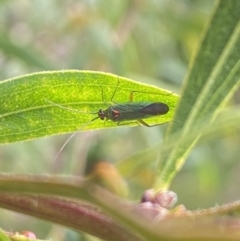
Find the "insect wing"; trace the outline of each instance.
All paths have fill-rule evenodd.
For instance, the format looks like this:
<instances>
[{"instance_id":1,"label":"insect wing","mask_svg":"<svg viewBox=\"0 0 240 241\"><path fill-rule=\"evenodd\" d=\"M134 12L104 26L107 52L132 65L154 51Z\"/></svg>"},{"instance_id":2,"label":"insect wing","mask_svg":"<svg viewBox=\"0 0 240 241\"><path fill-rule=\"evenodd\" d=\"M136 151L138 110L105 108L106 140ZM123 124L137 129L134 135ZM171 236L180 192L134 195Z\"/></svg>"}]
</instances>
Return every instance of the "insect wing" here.
<instances>
[{"instance_id":1,"label":"insect wing","mask_svg":"<svg viewBox=\"0 0 240 241\"><path fill-rule=\"evenodd\" d=\"M114 121L120 122L121 121L135 120L148 118L153 116L155 115L159 115L167 113L169 109L167 105L163 103L157 102L154 103L150 102L136 102L130 103L132 102L129 102L125 103L112 105L112 110L119 113L116 117L115 115Z\"/></svg>"},{"instance_id":2,"label":"insect wing","mask_svg":"<svg viewBox=\"0 0 240 241\"><path fill-rule=\"evenodd\" d=\"M140 112L147 115L153 116L157 115L161 115L166 114L169 110L168 104L167 106L166 104L159 102L155 102L150 104L142 108L139 112Z\"/></svg>"}]
</instances>

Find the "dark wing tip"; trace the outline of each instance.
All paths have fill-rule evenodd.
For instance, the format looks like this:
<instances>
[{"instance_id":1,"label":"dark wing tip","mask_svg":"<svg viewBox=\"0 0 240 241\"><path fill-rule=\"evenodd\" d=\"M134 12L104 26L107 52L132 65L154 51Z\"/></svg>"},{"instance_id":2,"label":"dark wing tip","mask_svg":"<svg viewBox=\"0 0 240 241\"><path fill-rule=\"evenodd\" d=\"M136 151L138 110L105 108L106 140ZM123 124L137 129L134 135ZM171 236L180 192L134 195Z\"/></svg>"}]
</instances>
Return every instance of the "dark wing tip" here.
<instances>
[{"instance_id":1,"label":"dark wing tip","mask_svg":"<svg viewBox=\"0 0 240 241\"><path fill-rule=\"evenodd\" d=\"M164 114L168 113L169 109L169 106L166 104L164 104L164 112L165 110Z\"/></svg>"}]
</instances>

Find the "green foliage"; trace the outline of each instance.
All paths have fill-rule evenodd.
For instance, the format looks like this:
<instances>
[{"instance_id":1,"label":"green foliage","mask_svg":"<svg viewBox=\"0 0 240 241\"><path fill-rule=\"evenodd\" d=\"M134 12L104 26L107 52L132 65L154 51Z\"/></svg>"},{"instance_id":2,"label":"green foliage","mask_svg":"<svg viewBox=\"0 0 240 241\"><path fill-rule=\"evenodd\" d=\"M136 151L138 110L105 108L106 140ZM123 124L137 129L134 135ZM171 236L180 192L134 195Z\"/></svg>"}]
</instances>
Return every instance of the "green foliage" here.
<instances>
[{"instance_id":1,"label":"green foliage","mask_svg":"<svg viewBox=\"0 0 240 241\"><path fill-rule=\"evenodd\" d=\"M0 232L0 241L10 241L10 239L1 229Z\"/></svg>"},{"instance_id":2,"label":"green foliage","mask_svg":"<svg viewBox=\"0 0 240 241\"><path fill-rule=\"evenodd\" d=\"M42 24L51 30L41 32L34 20L35 14L27 27L31 29L30 34L19 34L18 26L10 30L1 29L0 46L4 53L1 75L2 79L11 78L0 83L0 143L9 143L79 130L105 129L115 127L105 131L105 136L85 131L76 146L80 150L74 167L68 155L53 161L62 144L55 145L46 139L42 141L8 145L10 152L4 152L5 145L0 151L2 170L9 164L8 172L31 172L35 167L39 173L68 173L82 175L85 163L93 158L86 157L89 150L87 145L95 146L93 153L101 160L98 150L101 145L108 160L117 160L129 153L117 166L120 172L134 188L130 189L131 198L138 199L143 187L135 176L139 177L146 187L150 186L156 167L156 155L160 156L154 188L158 190L166 189L180 170L190 152L199 139L203 142L218 137L224 132L234 134L226 144L217 148L215 156L208 155L213 146L205 148L198 156L208 169L207 162L212 159L215 167L214 174L220 186L227 179L217 168L226 149L233 150L234 144L239 150L239 139L235 133L239 128L240 113L236 107L221 112L223 107L239 85L240 27L239 17L240 5L238 1L217 1L211 17L206 27L197 51L192 60L182 91L182 96L178 104L178 96L172 92L149 85L142 84L120 76L130 76L141 81L151 82L150 76L155 80L160 77L174 89L181 81L189 54L199 36L198 32L206 18L206 14L193 11L204 2L181 1L177 2L167 1L132 2L120 1L116 4L109 0L94 3L84 2L73 4L71 10L63 3L52 2L54 9L68 9L69 19L65 20L63 12L54 15L50 4L27 3L28 13L37 9ZM173 236L195 240L196 235L202 240L210 240L221 237L221 240L231 240L231 235L240 236L232 229L239 214L239 204L207 211L203 217L197 212L192 214L195 218L187 219L173 217L167 220L158 217L153 223L141 216L135 215L132 203L122 202L104 190L89 183L90 178L84 179L64 176L0 174L0 206L5 208L64 225L72 229L86 232L106 240L172 240ZM161 137L160 128L121 128L111 121L104 122L99 119L91 122L99 110L108 108L115 90L113 101L117 103L128 102L131 91L140 91L134 93L134 101L159 101L168 104L171 110L168 114L145 120L150 124L158 124L172 121L167 130L163 144L157 143L152 132ZM179 183L178 193L183 196L188 203L194 202L197 207L203 207L210 199L214 205L217 201L211 195L217 188L210 189L207 183L213 175L207 169L209 179L205 179L202 193L195 189L194 183L202 185L191 168L192 177L183 173L182 177L185 181L177 180L174 187ZM28 75L23 74L40 70L51 70L54 65L56 69L89 69L106 70L119 74L113 75L101 72L69 70L36 73ZM26 15L25 9L17 7L13 1L12 9L17 9L18 17ZM230 159L239 160L239 154L230 158L227 156L229 170L231 166ZM86 206L85 201L101 208L101 213L91 206ZM9 17L5 12L1 12L0 20ZM221 201L231 198L223 192ZM204 5L209 12L210 1L206 1ZM40 42L37 37L39 32L44 35ZM52 195L62 196L67 199L53 198ZM191 189L194 199L186 193ZM65 34L57 34L59 27ZM234 189L234 178L229 185ZM236 219L228 216L229 213L234 214ZM137 124L125 122L125 126ZM136 145L138 151L133 154L133 150ZM85 203L76 203L72 198ZM5 225L7 221L3 220L0 225ZM12 196L5 191L16 193ZM20 76L12 80L12 75ZM13 155L14 163L11 159L9 153ZM49 167L43 170L40 165ZM26 153L22 160L20 154ZM32 45L25 44L34 40ZM17 228L23 223L18 221ZM233 177L238 178L238 171ZM169 35L175 36L171 41ZM34 195L26 195L21 193L30 193ZM34 148L40 144L39 150ZM52 148L55 152L51 157ZM210 219L205 218L210 213ZM24 144L29 148L23 149ZM232 198L236 196L236 189ZM218 232L224 228L225 232ZM55 45L58 51L54 52Z\"/></svg>"},{"instance_id":3,"label":"green foliage","mask_svg":"<svg viewBox=\"0 0 240 241\"><path fill-rule=\"evenodd\" d=\"M208 125L216 116L217 111L228 101L240 84L240 20L239 16L240 6L240 2L234 1L225 2L221 1L216 7L211 19L205 32L198 51L185 82L183 94L172 123L169 127L164 145L168 146L169 144L167 140L173 133L180 132L178 142L174 148L166 150L165 153L161 153L161 157L163 161L159 162L158 172L160 176L157 176L155 186L156 189L168 188L174 176L184 163L188 154L201 134L200 124ZM188 137L196 128L200 133L191 139Z\"/></svg>"},{"instance_id":4,"label":"green foliage","mask_svg":"<svg viewBox=\"0 0 240 241\"><path fill-rule=\"evenodd\" d=\"M99 72L83 71L58 71L54 72L46 72L33 74L4 81L0 83L0 102L2 103L0 117L0 142L3 143L26 140L44 136L69 132L85 129L97 129L117 126L117 123L110 121L105 122L99 119L92 122L90 120L97 116L98 109L107 109L113 100L116 103L121 103L128 102L131 91L135 91L133 101L157 101L165 103L169 106L170 111L165 115L149 119L148 124L159 124L169 122L172 118L176 104L178 99L177 95L155 87L138 83L121 77ZM131 125L139 125L132 121ZM116 89L114 97L113 95Z\"/></svg>"}]
</instances>

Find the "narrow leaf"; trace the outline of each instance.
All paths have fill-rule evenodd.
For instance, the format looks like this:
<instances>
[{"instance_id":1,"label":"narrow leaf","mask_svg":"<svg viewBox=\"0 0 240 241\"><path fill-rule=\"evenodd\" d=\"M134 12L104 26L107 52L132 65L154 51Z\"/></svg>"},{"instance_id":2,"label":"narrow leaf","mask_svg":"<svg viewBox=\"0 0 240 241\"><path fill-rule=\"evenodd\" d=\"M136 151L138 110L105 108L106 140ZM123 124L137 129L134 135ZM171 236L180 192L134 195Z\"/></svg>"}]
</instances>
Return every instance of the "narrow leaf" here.
<instances>
[{"instance_id":1,"label":"narrow leaf","mask_svg":"<svg viewBox=\"0 0 240 241\"><path fill-rule=\"evenodd\" d=\"M184 163L189 152L196 142L201 133L201 128L199 128L199 135L192 139L187 141L185 139L191 133L193 129L198 127L204 120L206 125L214 119L220 107L228 100L240 83L240 20L239 16L240 8L240 1L216 1L218 3L205 32L204 36L190 71L185 81L185 88L183 94L172 123L169 127L164 145L169 146L168 139L173 133L180 132L181 134L177 144L173 149L169 149L160 155L162 159L159 163L158 170L159 175L155 181L155 189L161 189L168 188L173 178Z\"/></svg>"},{"instance_id":2,"label":"narrow leaf","mask_svg":"<svg viewBox=\"0 0 240 241\"><path fill-rule=\"evenodd\" d=\"M130 93L134 90L133 97L133 102L143 102L147 101L162 102L168 105L170 110L167 114L148 119L147 124L159 124L171 121L178 98L178 96L172 93L154 86L145 85L125 78L114 75L99 72L85 71L56 71L54 72L44 72L27 75L12 79L7 80L0 83L0 143L4 143L27 140L39 137L50 135L77 131L78 130L97 129L111 127L116 127L118 124L111 121L103 121L99 119L92 122L90 121L97 116L98 109L107 109L113 101L117 103L129 102ZM138 125L137 122L128 122L120 124L133 125Z\"/></svg>"}]
</instances>

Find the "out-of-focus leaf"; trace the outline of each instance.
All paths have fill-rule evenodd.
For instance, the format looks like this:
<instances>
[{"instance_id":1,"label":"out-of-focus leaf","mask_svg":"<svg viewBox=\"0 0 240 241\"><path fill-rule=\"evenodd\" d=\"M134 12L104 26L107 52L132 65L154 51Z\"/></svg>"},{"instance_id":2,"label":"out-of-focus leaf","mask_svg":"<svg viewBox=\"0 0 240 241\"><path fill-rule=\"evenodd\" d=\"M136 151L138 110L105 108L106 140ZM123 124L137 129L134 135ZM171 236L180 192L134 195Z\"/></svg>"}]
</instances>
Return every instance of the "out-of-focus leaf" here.
<instances>
[{"instance_id":1,"label":"out-of-focus leaf","mask_svg":"<svg viewBox=\"0 0 240 241\"><path fill-rule=\"evenodd\" d=\"M161 153L161 159L158 168L158 175L155 182L155 189L161 189L168 188L173 178L182 166L189 152L201 134L201 128L199 128L199 134L191 139L187 138L194 128L198 127L204 120L207 126L215 117L217 112L232 95L240 83L240 19L239 15L240 9L240 1L218 1L214 12L207 27L197 53L191 66L190 71L185 81L184 90L172 123L169 127L165 140L164 145L169 146L168 141L171 135L177 132L181 133L177 143L173 149L166 148L166 151Z\"/></svg>"},{"instance_id":2,"label":"out-of-focus leaf","mask_svg":"<svg viewBox=\"0 0 240 241\"><path fill-rule=\"evenodd\" d=\"M33 50L22 46L19 46L11 42L9 38L8 38L6 34L1 33L0 36L0 49L8 55L14 56L18 58L27 64L27 65L37 67L40 69L46 70L55 69L54 65L52 64L41 56L41 54L36 51Z\"/></svg>"}]
</instances>

